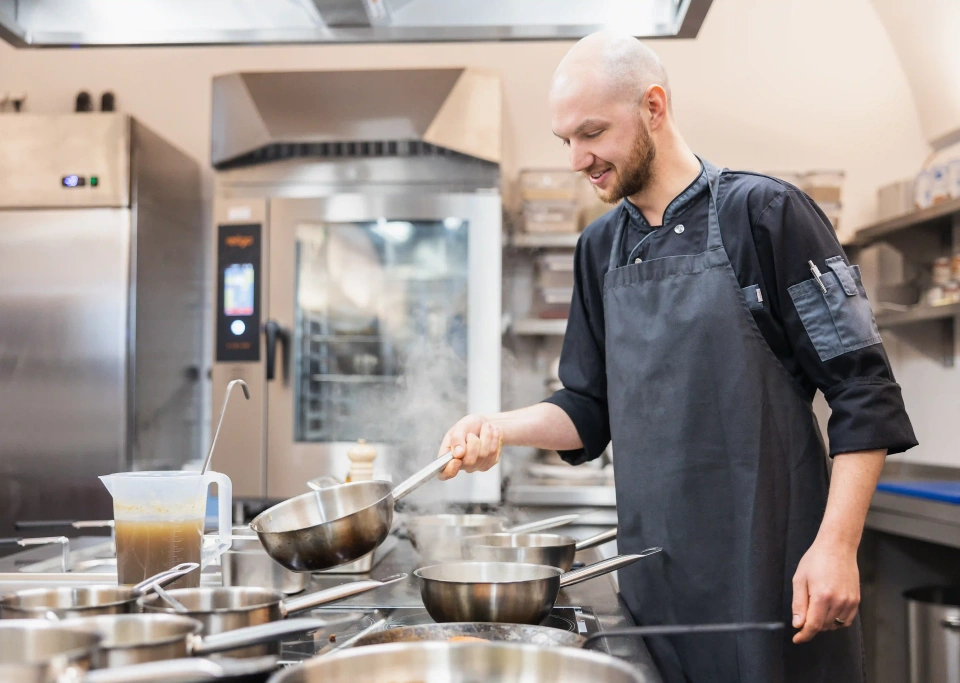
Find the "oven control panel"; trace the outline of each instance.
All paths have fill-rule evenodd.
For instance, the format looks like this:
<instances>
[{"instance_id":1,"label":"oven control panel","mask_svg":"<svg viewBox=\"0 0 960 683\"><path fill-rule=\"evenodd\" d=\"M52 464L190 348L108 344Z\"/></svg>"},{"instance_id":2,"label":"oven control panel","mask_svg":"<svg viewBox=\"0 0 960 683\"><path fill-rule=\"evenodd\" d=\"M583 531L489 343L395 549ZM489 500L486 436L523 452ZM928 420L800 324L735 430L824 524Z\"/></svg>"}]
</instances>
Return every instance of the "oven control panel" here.
<instances>
[{"instance_id":1,"label":"oven control panel","mask_svg":"<svg viewBox=\"0 0 960 683\"><path fill-rule=\"evenodd\" d=\"M256 362L260 360L261 292L261 244L262 228L260 224L231 225L218 225L217 309L216 314L216 361L221 362Z\"/></svg>"}]
</instances>

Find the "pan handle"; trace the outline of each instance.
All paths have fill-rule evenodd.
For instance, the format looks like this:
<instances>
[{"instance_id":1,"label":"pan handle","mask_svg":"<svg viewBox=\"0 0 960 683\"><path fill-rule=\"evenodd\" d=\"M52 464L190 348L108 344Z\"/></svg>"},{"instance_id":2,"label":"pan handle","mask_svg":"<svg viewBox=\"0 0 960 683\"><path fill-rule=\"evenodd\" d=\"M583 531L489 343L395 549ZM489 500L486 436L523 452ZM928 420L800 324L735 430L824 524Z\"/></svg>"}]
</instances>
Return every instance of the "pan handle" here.
<instances>
[{"instance_id":1,"label":"pan handle","mask_svg":"<svg viewBox=\"0 0 960 683\"><path fill-rule=\"evenodd\" d=\"M214 653L276 641L286 636L295 635L324 628L329 624L329 620L312 618L299 618L282 620L234 630L198 638L190 651L193 656L203 656Z\"/></svg>"},{"instance_id":2,"label":"pan handle","mask_svg":"<svg viewBox=\"0 0 960 683\"><path fill-rule=\"evenodd\" d=\"M578 542L575 547L577 552L579 551L595 547L617 538L618 529L616 526L601 533Z\"/></svg>"},{"instance_id":3,"label":"pan handle","mask_svg":"<svg viewBox=\"0 0 960 683\"><path fill-rule=\"evenodd\" d=\"M407 579L409 574L404 573L389 577L381 581L375 580L366 580L351 582L303 596L280 602L280 609L283 616L299 612L329 603L341 600Z\"/></svg>"},{"instance_id":4,"label":"pan handle","mask_svg":"<svg viewBox=\"0 0 960 683\"><path fill-rule=\"evenodd\" d=\"M608 573L631 564L647 556L661 552L662 548L657 547L647 549L638 554L620 555L591 564L579 569L564 573L560 578L560 587L564 588Z\"/></svg>"},{"instance_id":5,"label":"pan handle","mask_svg":"<svg viewBox=\"0 0 960 683\"><path fill-rule=\"evenodd\" d=\"M197 569L200 565L196 563L189 562L182 563L170 569L147 578L133 587L134 592L139 596L148 590L155 584L165 587L179 578Z\"/></svg>"},{"instance_id":6,"label":"pan handle","mask_svg":"<svg viewBox=\"0 0 960 683\"><path fill-rule=\"evenodd\" d=\"M421 486L441 471L454 457L452 451L439 457L410 477L402 482L393 489L392 494L395 503Z\"/></svg>"},{"instance_id":7,"label":"pan handle","mask_svg":"<svg viewBox=\"0 0 960 683\"><path fill-rule=\"evenodd\" d=\"M572 513L539 520L518 525L507 528L504 532L511 533L524 533L550 529L570 524L580 518L581 515L577 513Z\"/></svg>"},{"instance_id":8,"label":"pan handle","mask_svg":"<svg viewBox=\"0 0 960 683\"><path fill-rule=\"evenodd\" d=\"M274 656L238 659L225 658L214 661L208 659L192 658L177 659L104 669L89 672L78 679L82 683L199 683L261 673L268 671L276 666L278 658Z\"/></svg>"},{"instance_id":9,"label":"pan handle","mask_svg":"<svg viewBox=\"0 0 960 683\"><path fill-rule=\"evenodd\" d=\"M608 637L632 637L678 635L708 633L724 633L748 631L770 631L781 630L786 626L783 622L757 622L749 623L704 624L700 625L662 625L624 628L598 632L587 637L582 646L586 648L593 642Z\"/></svg>"}]
</instances>

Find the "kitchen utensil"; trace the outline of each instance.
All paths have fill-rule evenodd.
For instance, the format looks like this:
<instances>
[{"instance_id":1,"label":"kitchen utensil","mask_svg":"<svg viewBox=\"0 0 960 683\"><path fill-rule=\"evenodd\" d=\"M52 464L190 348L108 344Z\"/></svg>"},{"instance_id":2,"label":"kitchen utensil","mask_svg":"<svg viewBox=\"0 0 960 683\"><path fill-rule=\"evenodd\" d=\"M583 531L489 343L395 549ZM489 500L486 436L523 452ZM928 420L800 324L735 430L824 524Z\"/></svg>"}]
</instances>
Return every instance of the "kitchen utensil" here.
<instances>
[{"instance_id":1,"label":"kitchen utensil","mask_svg":"<svg viewBox=\"0 0 960 683\"><path fill-rule=\"evenodd\" d=\"M567 514L508 527L508 520L502 516L486 514L437 514L412 516L404 522L412 544L426 561L433 562L457 561L463 559L461 552L461 544L464 537L502 532L517 533L538 531L561 526L571 523L579 518L580 514Z\"/></svg>"},{"instance_id":2,"label":"kitchen utensil","mask_svg":"<svg viewBox=\"0 0 960 683\"><path fill-rule=\"evenodd\" d=\"M582 647L587 647L598 640L613 637L633 637L679 635L726 633L731 633L747 631L769 631L782 630L786 624L782 622L755 622L747 623L704 624L692 625L660 625L624 628L598 632L583 639Z\"/></svg>"},{"instance_id":3,"label":"kitchen utensil","mask_svg":"<svg viewBox=\"0 0 960 683\"><path fill-rule=\"evenodd\" d=\"M617 528L615 527L596 535L580 541L565 535L527 533L521 534L501 533L467 537L462 542L461 548L464 559L479 561L508 562L547 565L569 571L573 564L576 552L595 547L617 538Z\"/></svg>"},{"instance_id":4,"label":"kitchen utensil","mask_svg":"<svg viewBox=\"0 0 960 683\"><path fill-rule=\"evenodd\" d=\"M455 643L421 642L417 643L397 643L346 649L333 654L309 660L302 665L279 672L270 679L270 683L406 683L415 681L460 683L478 681L545 683L650 683L650 679L627 663L602 653L561 647L544 648L533 645L506 643Z\"/></svg>"},{"instance_id":5,"label":"kitchen utensil","mask_svg":"<svg viewBox=\"0 0 960 683\"><path fill-rule=\"evenodd\" d=\"M433 477L453 458L452 452L439 457L393 489L388 481L376 480L338 485L300 495L269 508L254 519L250 525L271 557L288 569L295 571L317 571L353 561L373 551L388 535L392 525L394 504Z\"/></svg>"},{"instance_id":6,"label":"kitchen utensil","mask_svg":"<svg viewBox=\"0 0 960 683\"><path fill-rule=\"evenodd\" d=\"M352 647L360 647L399 642L419 642L432 641L447 642L451 639L463 637L478 638L494 642L506 642L523 643L546 647L556 646L581 647L586 638L578 634L547 626L477 622L455 622L440 624L426 624L399 627L365 634L353 642Z\"/></svg>"},{"instance_id":7,"label":"kitchen utensil","mask_svg":"<svg viewBox=\"0 0 960 683\"><path fill-rule=\"evenodd\" d=\"M173 597L168 594L164 588L157 584L153 584L150 589L159 596L163 601L177 612L181 614L187 614L187 609Z\"/></svg>"},{"instance_id":8,"label":"kitchen utensil","mask_svg":"<svg viewBox=\"0 0 960 683\"><path fill-rule=\"evenodd\" d=\"M5 683L55 683L59 677L73 671L82 673L98 664L98 648L102 638L98 634L80 629L66 627L58 623L35 619L0 622L0 679Z\"/></svg>"},{"instance_id":9,"label":"kitchen utensil","mask_svg":"<svg viewBox=\"0 0 960 683\"><path fill-rule=\"evenodd\" d=\"M223 586L251 586L278 590L286 594L295 594L304 590L310 582L310 573L290 571L271 558L264 549L254 531L248 527L233 527L232 545L230 549L224 552L220 559Z\"/></svg>"},{"instance_id":10,"label":"kitchen utensil","mask_svg":"<svg viewBox=\"0 0 960 683\"><path fill-rule=\"evenodd\" d=\"M201 622L207 635L219 634L240 628L272 622L285 618L289 614L300 612L398 582L407 578L408 574L400 574L381 581L367 580L352 582L288 600L280 591L246 587L177 589L169 592L186 607L188 616ZM157 595L145 595L137 602L144 612L176 614L173 609L165 605ZM247 657L276 653L267 644L230 651L230 656Z\"/></svg>"},{"instance_id":11,"label":"kitchen utensil","mask_svg":"<svg viewBox=\"0 0 960 683\"><path fill-rule=\"evenodd\" d=\"M635 555L619 555L564 574L561 569L552 566L503 562L456 562L423 567L414 572L420 581L421 598L428 613L437 623L470 621L539 624L547 616L553 607L561 588L603 575L661 551L661 548L651 548Z\"/></svg>"},{"instance_id":12,"label":"kitchen utensil","mask_svg":"<svg viewBox=\"0 0 960 683\"><path fill-rule=\"evenodd\" d=\"M195 563L185 563L155 575L133 586L121 585L116 586L104 585L25 589L0 597L0 617L5 619L44 618L54 614L59 619L106 614L123 614L135 611L136 600L154 584L167 585L184 575L197 569L199 565Z\"/></svg>"},{"instance_id":13,"label":"kitchen utensil","mask_svg":"<svg viewBox=\"0 0 960 683\"><path fill-rule=\"evenodd\" d=\"M66 620L59 623L67 627L83 629L97 634L102 638L97 667L113 667L194 656L203 656L278 641L285 637L326 627L327 620L310 618L292 619L238 629L214 635L202 636L203 623L190 617L158 613L107 615Z\"/></svg>"},{"instance_id":14,"label":"kitchen utensil","mask_svg":"<svg viewBox=\"0 0 960 683\"><path fill-rule=\"evenodd\" d=\"M63 683L203 683L210 681L237 683L264 683L277 667L278 657L269 656L257 658L244 659L220 658L216 659L190 658L178 659L90 671L78 681L73 677Z\"/></svg>"},{"instance_id":15,"label":"kitchen utensil","mask_svg":"<svg viewBox=\"0 0 960 683\"><path fill-rule=\"evenodd\" d=\"M120 583L135 583L165 567L181 562L198 562L202 569L230 547L230 531L232 519L232 485L227 475L215 472L163 471L153 472L146 471L106 475L99 477L113 497L118 578ZM219 527L217 533L204 536L204 524L208 488L212 483L217 485ZM199 587L200 575L196 572L184 578L175 587Z\"/></svg>"},{"instance_id":16,"label":"kitchen utensil","mask_svg":"<svg viewBox=\"0 0 960 683\"><path fill-rule=\"evenodd\" d=\"M213 454L226 409L233 387L238 384L240 385L246 400L250 400L250 393L247 384L241 379L234 379L227 386L223 403L216 430L207 455L200 471L201 475L206 473Z\"/></svg>"}]
</instances>

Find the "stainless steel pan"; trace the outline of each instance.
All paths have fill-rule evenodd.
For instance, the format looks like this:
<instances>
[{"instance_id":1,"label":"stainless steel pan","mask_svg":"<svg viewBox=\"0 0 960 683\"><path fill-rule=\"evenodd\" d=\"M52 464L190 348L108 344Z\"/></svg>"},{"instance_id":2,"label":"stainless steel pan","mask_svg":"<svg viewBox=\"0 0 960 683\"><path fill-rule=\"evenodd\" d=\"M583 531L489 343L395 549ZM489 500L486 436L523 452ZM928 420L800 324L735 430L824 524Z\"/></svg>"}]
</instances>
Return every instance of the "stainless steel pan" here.
<instances>
[{"instance_id":1,"label":"stainless steel pan","mask_svg":"<svg viewBox=\"0 0 960 683\"><path fill-rule=\"evenodd\" d=\"M581 514L567 514L517 525L509 526L506 518L498 515L482 514L436 514L411 516L404 524L413 545L424 560L432 563L462 560L461 546L463 539L470 536L491 534L500 532L515 533L531 532L553 528L569 524L578 519Z\"/></svg>"},{"instance_id":2,"label":"stainless steel pan","mask_svg":"<svg viewBox=\"0 0 960 683\"><path fill-rule=\"evenodd\" d=\"M254 531L248 527L234 527L231 547L222 554L220 558L223 586L250 586L278 590L288 595L295 594L303 591L310 582L310 573L291 571L272 559L266 552Z\"/></svg>"},{"instance_id":3,"label":"stainless steel pan","mask_svg":"<svg viewBox=\"0 0 960 683\"><path fill-rule=\"evenodd\" d=\"M278 591L248 587L176 589L168 592L188 610L181 615L198 620L203 624L205 634L211 635L283 619L288 615L340 600L406 579L408 574L401 574L381 581L367 580L346 583L336 587L289 599ZM137 600L144 612L153 613L182 614L166 604L158 595L146 595ZM277 653L276 645L264 644L230 651L230 657L251 657Z\"/></svg>"},{"instance_id":4,"label":"stainless steel pan","mask_svg":"<svg viewBox=\"0 0 960 683\"><path fill-rule=\"evenodd\" d=\"M203 622L188 617L153 613L142 614L105 615L66 620L60 623L66 627L74 627L98 634L102 639L99 648L98 667L115 667L225 652L239 648L277 642L284 637L319 629L327 625L327 620L304 618L287 620L238 629L214 635L202 636Z\"/></svg>"},{"instance_id":5,"label":"stainless steel pan","mask_svg":"<svg viewBox=\"0 0 960 683\"><path fill-rule=\"evenodd\" d=\"M480 561L507 562L547 565L569 571L574 563L576 552L595 547L615 539L617 535L617 528L613 528L578 542L574 537L556 534L514 533L501 533L467 537L462 541L461 548L464 559Z\"/></svg>"},{"instance_id":6,"label":"stainless steel pan","mask_svg":"<svg viewBox=\"0 0 960 683\"><path fill-rule=\"evenodd\" d=\"M414 571L420 582L421 597L428 614L437 622L494 622L528 624L540 624L553 607L561 588L603 575L661 551L661 548L650 548L638 554L616 556L567 573L553 566L498 562L459 562L428 566Z\"/></svg>"},{"instance_id":7,"label":"stainless steel pan","mask_svg":"<svg viewBox=\"0 0 960 683\"><path fill-rule=\"evenodd\" d=\"M268 509L255 518L250 525L271 557L289 570L301 572L319 571L356 560L371 552L385 540L391 529L395 503L436 475L454 456L448 452L393 489L388 481L376 480L338 485L299 495Z\"/></svg>"},{"instance_id":8,"label":"stainless steel pan","mask_svg":"<svg viewBox=\"0 0 960 683\"><path fill-rule=\"evenodd\" d=\"M89 586L25 589L0 597L0 617L5 619L44 618L56 617L60 619L108 614L122 614L136 611L136 600L154 584L165 586L200 566L196 563L183 563L167 571L160 573L133 586L93 585Z\"/></svg>"},{"instance_id":9,"label":"stainless steel pan","mask_svg":"<svg viewBox=\"0 0 960 683\"><path fill-rule=\"evenodd\" d=\"M424 642L420 643L398 643L347 649L334 654L309 660L302 665L277 673L270 679L270 683L401 683L424 682L465 683L493 681L503 683L649 683L649 679L630 665L609 655L564 647L544 648L533 645L506 643L452 643Z\"/></svg>"}]
</instances>

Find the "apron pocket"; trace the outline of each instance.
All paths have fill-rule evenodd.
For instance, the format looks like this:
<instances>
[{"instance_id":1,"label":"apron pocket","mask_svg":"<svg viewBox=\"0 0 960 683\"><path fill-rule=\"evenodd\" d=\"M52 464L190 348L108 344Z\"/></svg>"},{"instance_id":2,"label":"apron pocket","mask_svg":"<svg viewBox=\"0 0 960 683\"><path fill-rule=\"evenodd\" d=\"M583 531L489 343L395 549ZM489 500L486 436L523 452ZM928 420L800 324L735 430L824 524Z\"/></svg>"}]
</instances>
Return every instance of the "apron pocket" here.
<instances>
[{"instance_id":1,"label":"apron pocket","mask_svg":"<svg viewBox=\"0 0 960 683\"><path fill-rule=\"evenodd\" d=\"M788 290L803 324L822 361L827 361L846 352L881 342L880 335L870 305L863 288L858 267L846 265L840 256L826 260L832 271L821 275L821 280L828 291L824 294L814 278L791 286Z\"/></svg>"},{"instance_id":2,"label":"apron pocket","mask_svg":"<svg viewBox=\"0 0 960 683\"><path fill-rule=\"evenodd\" d=\"M758 285L750 285L750 286L742 288L742 292L748 307L751 311L763 309L763 297Z\"/></svg>"}]
</instances>

